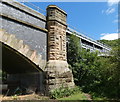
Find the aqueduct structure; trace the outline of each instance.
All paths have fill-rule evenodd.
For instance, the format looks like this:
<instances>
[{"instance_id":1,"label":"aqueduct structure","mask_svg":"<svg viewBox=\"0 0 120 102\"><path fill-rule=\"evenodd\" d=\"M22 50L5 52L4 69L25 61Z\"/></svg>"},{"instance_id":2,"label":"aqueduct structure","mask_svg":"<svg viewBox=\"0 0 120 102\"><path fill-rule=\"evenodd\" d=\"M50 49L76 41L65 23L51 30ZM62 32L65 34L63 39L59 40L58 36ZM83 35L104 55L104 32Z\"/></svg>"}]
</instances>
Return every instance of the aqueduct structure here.
<instances>
[{"instance_id":1,"label":"aqueduct structure","mask_svg":"<svg viewBox=\"0 0 120 102\"><path fill-rule=\"evenodd\" d=\"M62 85L66 87L73 87L74 85L72 72L68 67L66 52L66 37L73 33L81 39L80 42L81 46L86 49L90 49L91 51L98 50L103 53L106 53L110 51L110 48L98 42L87 37L82 34L67 27L66 19L67 13L61 9L54 5L49 5L46 10L47 12L47 16L45 16L38 12L20 3L7 0L2 0L2 2L0 2L0 16L1 14L0 20L1 24L0 29L0 46L2 49L2 70L8 73L7 77L7 81L10 88L14 87L12 86L10 82L17 83L17 86L21 86L29 90L43 92L48 92L53 89L58 88ZM15 84L14 85L16 88Z\"/></svg>"}]
</instances>

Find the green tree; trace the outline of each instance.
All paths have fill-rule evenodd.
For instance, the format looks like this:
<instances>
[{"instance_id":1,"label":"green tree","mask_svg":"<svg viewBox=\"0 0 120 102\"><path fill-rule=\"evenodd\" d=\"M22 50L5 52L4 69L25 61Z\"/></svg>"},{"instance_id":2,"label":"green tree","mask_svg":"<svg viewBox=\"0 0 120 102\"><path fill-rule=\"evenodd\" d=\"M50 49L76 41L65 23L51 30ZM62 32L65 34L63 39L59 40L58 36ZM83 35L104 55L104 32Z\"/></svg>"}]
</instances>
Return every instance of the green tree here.
<instances>
[{"instance_id":1,"label":"green tree","mask_svg":"<svg viewBox=\"0 0 120 102\"><path fill-rule=\"evenodd\" d=\"M68 38L68 44L67 51L68 49L67 53L68 51L67 55L68 59L67 57L68 61L68 62L71 66L72 65L77 62L80 58L80 53L79 55L80 51L80 47L81 49L80 43L80 39L74 35L70 35Z\"/></svg>"},{"instance_id":2,"label":"green tree","mask_svg":"<svg viewBox=\"0 0 120 102\"><path fill-rule=\"evenodd\" d=\"M98 40L98 41L111 47L116 47L118 42L118 39L114 40Z\"/></svg>"},{"instance_id":3,"label":"green tree","mask_svg":"<svg viewBox=\"0 0 120 102\"><path fill-rule=\"evenodd\" d=\"M94 83L93 82L94 80L92 79L94 79L96 74L94 73L97 73L93 70L95 70L95 66L97 66L100 64L96 63L97 60L95 59L99 58L97 56L97 52L91 52L88 50L82 49L80 45L80 39L74 35L70 35L72 36L69 36L68 54L68 62L71 66L71 68L73 72L74 80L76 84L76 85L83 86L81 87L86 86L87 88L88 84Z\"/></svg>"},{"instance_id":4,"label":"green tree","mask_svg":"<svg viewBox=\"0 0 120 102\"><path fill-rule=\"evenodd\" d=\"M101 75L104 80L102 80L103 86L104 86L103 89L104 87L103 91L106 96L116 98L120 98L120 90L119 92L120 88L120 39L116 39L118 40L108 41L106 42L109 42L111 44L112 50L110 54L111 55L110 57L105 60L107 61L101 59L101 63L102 62L100 67L102 68L100 69L103 69L102 75Z\"/></svg>"},{"instance_id":5,"label":"green tree","mask_svg":"<svg viewBox=\"0 0 120 102\"><path fill-rule=\"evenodd\" d=\"M113 46L113 48L111 52L111 56L109 62L110 64L111 62L111 66L109 68L110 74L109 78L110 77L109 83L109 87L111 85L110 89L113 89L114 90L112 94L111 92L111 96L113 96L113 94L116 98L120 98L120 90L119 92L120 88L120 39L114 41L116 41L116 45L115 43L116 46Z\"/></svg>"},{"instance_id":6,"label":"green tree","mask_svg":"<svg viewBox=\"0 0 120 102\"><path fill-rule=\"evenodd\" d=\"M97 54L99 53L95 52L91 52L88 50L82 49L80 45L80 39L74 35L71 35L70 37L69 35L68 53L68 62L70 65L73 73L74 79L75 84L79 86L84 90L82 91L89 92L94 92L101 96L103 96L111 98L120 98L120 91L119 93L120 87L120 50L120 39L114 41L110 41L111 46L112 46L111 56L109 57L98 57ZM108 42L110 42L109 41L105 41ZM114 44L111 43L113 42Z\"/></svg>"}]
</instances>

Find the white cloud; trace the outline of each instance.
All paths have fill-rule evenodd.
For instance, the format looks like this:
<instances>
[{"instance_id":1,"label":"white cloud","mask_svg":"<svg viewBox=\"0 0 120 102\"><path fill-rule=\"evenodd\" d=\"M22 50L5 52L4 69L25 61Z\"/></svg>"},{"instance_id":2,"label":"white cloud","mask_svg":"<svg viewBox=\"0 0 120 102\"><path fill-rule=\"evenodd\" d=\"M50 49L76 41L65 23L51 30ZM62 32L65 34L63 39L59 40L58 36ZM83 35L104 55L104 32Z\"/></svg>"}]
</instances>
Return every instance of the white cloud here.
<instances>
[{"instance_id":1,"label":"white cloud","mask_svg":"<svg viewBox=\"0 0 120 102\"><path fill-rule=\"evenodd\" d=\"M101 35L103 36L99 38L101 39L110 40L112 40L118 39L118 33L102 33Z\"/></svg>"},{"instance_id":2,"label":"white cloud","mask_svg":"<svg viewBox=\"0 0 120 102\"><path fill-rule=\"evenodd\" d=\"M99 34L103 36L104 35L106 35L106 33L101 33L103 34Z\"/></svg>"},{"instance_id":3,"label":"white cloud","mask_svg":"<svg viewBox=\"0 0 120 102\"><path fill-rule=\"evenodd\" d=\"M117 5L120 0L107 0L108 8L107 10L102 10L102 14L105 13L108 15L109 14L110 14L114 13L117 6L116 3Z\"/></svg>"},{"instance_id":4,"label":"white cloud","mask_svg":"<svg viewBox=\"0 0 120 102\"><path fill-rule=\"evenodd\" d=\"M112 22L114 23L120 23L120 20L117 19Z\"/></svg>"},{"instance_id":5,"label":"white cloud","mask_svg":"<svg viewBox=\"0 0 120 102\"><path fill-rule=\"evenodd\" d=\"M118 3L120 0L108 0L108 6L112 6L116 4L118 4Z\"/></svg>"},{"instance_id":6,"label":"white cloud","mask_svg":"<svg viewBox=\"0 0 120 102\"><path fill-rule=\"evenodd\" d=\"M111 14L115 12L115 8L109 8L104 12L107 14Z\"/></svg>"}]
</instances>

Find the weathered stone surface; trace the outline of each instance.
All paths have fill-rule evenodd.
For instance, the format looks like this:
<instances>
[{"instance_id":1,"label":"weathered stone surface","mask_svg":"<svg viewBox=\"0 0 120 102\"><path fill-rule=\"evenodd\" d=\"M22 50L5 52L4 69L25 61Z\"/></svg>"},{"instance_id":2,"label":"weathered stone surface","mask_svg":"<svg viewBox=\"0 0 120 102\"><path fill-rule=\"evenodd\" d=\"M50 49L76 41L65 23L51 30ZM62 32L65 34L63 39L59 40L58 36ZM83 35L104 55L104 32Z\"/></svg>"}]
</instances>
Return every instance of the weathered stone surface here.
<instances>
[{"instance_id":1,"label":"weathered stone surface","mask_svg":"<svg viewBox=\"0 0 120 102\"><path fill-rule=\"evenodd\" d=\"M6 32L4 31L6 30L0 29L0 41L8 45L19 52L20 53L26 57L34 63L38 65L41 69L44 68L45 64L45 60L43 60L41 56L43 56L39 54L34 50L32 50L29 46L24 44L23 40L19 40L14 36L16 35L9 34Z\"/></svg>"},{"instance_id":2,"label":"weathered stone surface","mask_svg":"<svg viewBox=\"0 0 120 102\"><path fill-rule=\"evenodd\" d=\"M45 25L46 17L40 13L37 12L32 9L25 6L20 3L12 1L11 2L8 0L3 0L3 1L2 5L0 2L0 5L1 9L2 9L0 13L5 15L12 16L10 17L15 18L21 21L27 22L32 24L35 25L36 25L42 28L45 28L46 23ZM13 6L10 6L11 5ZM19 9L16 9L17 8Z\"/></svg>"},{"instance_id":3,"label":"weathered stone surface","mask_svg":"<svg viewBox=\"0 0 120 102\"><path fill-rule=\"evenodd\" d=\"M49 5L47 9L47 20L48 36L48 60L45 71L46 73L46 86L47 92L51 91L57 88L64 87L73 87L74 85L72 72L68 67L67 59L66 54L66 27L67 29L66 22L66 13L62 10L56 6L52 5Z\"/></svg>"},{"instance_id":4,"label":"weathered stone surface","mask_svg":"<svg viewBox=\"0 0 120 102\"><path fill-rule=\"evenodd\" d=\"M22 40L23 40L25 45L27 45L32 49L34 49L38 53L42 55L42 59L46 60L46 44L47 46L46 38L47 34L46 23L46 16L42 15L41 13L37 12L34 10L26 6L21 4L22 3L6 0L1 0L4 2L0 2L0 29L5 29L8 34L12 34L16 36L17 39Z\"/></svg>"},{"instance_id":5,"label":"weathered stone surface","mask_svg":"<svg viewBox=\"0 0 120 102\"><path fill-rule=\"evenodd\" d=\"M63 86L64 87L73 87L74 85L72 72L68 67L67 61L55 60L49 60L48 62L45 70L46 74L46 87L47 91L50 91L56 89L54 88L59 88Z\"/></svg>"},{"instance_id":6,"label":"weathered stone surface","mask_svg":"<svg viewBox=\"0 0 120 102\"><path fill-rule=\"evenodd\" d=\"M63 84L65 88L66 87L70 87L74 86L72 72L68 67L66 53L66 27L67 29L66 18L67 14L62 10L56 6L52 5L47 8L48 15L47 22L47 30L46 28L46 17L28 8L27 7L15 2L9 2L9 0L3 0L6 2L0 2L1 8L3 8L0 15L3 17L1 19L0 17L0 22L2 22L0 33L0 41L5 44L14 49L24 56L25 57L26 57L32 62L37 65L44 70L44 67L45 69L46 77L46 86L48 86L48 90L50 90L61 87ZM48 52L46 50L46 38L47 32L48 30ZM46 69L45 66L47 57L48 57L48 62L46 66ZM49 56L47 56L46 55L46 51L48 55ZM5 29L5 31L2 30Z\"/></svg>"}]
</instances>

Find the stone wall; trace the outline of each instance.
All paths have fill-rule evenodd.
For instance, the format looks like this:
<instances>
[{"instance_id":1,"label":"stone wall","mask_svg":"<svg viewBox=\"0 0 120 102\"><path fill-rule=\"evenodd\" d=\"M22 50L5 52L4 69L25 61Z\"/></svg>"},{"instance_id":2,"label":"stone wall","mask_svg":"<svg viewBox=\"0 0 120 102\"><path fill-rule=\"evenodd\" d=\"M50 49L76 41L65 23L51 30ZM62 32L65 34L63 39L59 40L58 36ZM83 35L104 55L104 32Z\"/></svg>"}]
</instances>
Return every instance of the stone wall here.
<instances>
[{"instance_id":1,"label":"stone wall","mask_svg":"<svg viewBox=\"0 0 120 102\"><path fill-rule=\"evenodd\" d=\"M26 68L24 67L28 67L29 69L27 70L31 70L30 69L30 66L26 66L26 64L22 63L22 59L25 62L27 61L29 64L31 60L31 64L28 65L32 65L35 64L37 68L38 67L40 68L38 69L44 70L45 64L46 66L45 62L46 62L43 58L42 60L42 55L40 55L40 54L36 52L36 50L30 48L30 46L26 45L23 40L21 40L17 39L15 35L11 34L8 33L1 29L0 30L0 44L1 42L3 43L1 47L0 45L0 49L2 46L2 49L3 53L2 51L3 59L2 57L3 62L2 60L3 66L1 67L8 68L9 65L10 68L9 69L13 68L11 67L16 67L16 68L18 71L17 67L18 69L20 66L20 65L24 65L22 66L20 67ZM11 57L10 56L12 57L11 61L12 61L11 63L7 60ZM19 61L21 61L21 63L22 64L18 65L19 63ZM12 48L13 49L14 49L12 53L9 52L11 52ZM20 56L22 56L21 59L19 59ZM15 59L15 56L19 56L19 57L16 57ZM12 71L16 70L14 69L12 70L10 71ZM7 47L4 46L9 46L9 48ZM9 50L7 49L11 49L11 50ZM18 62L18 63L16 62L17 60ZM25 72L25 69L24 70Z\"/></svg>"},{"instance_id":2,"label":"stone wall","mask_svg":"<svg viewBox=\"0 0 120 102\"><path fill-rule=\"evenodd\" d=\"M62 10L56 6L54 5L49 5L47 8L47 21L48 37L47 35L48 41L48 60L45 71L46 73L46 89L48 90L46 94L49 94L49 92L55 90L53 89L59 88L63 86L64 87L74 87L73 77L72 72L68 67L68 65L66 55L66 29L67 27L66 22L66 18L67 14Z\"/></svg>"},{"instance_id":3,"label":"stone wall","mask_svg":"<svg viewBox=\"0 0 120 102\"><path fill-rule=\"evenodd\" d=\"M49 30L48 37L48 44L49 42L48 47L48 59L51 60L66 60L66 26L63 25L57 22L53 21L49 21L47 25L48 25L48 32Z\"/></svg>"},{"instance_id":4,"label":"stone wall","mask_svg":"<svg viewBox=\"0 0 120 102\"><path fill-rule=\"evenodd\" d=\"M39 56L41 56L41 60L37 63L35 62L37 61L31 60L32 61L37 65L35 66L37 66L43 70L44 70L46 63L47 54L46 56L47 35L46 22L46 17L43 15L21 4L17 2L9 2L9 0L1 0L4 2L0 2L0 30L2 30L0 33L0 41L8 45L12 48L16 50L26 57L29 58L27 55L32 54L30 58L34 59L33 56L35 57L36 54ZM44 93L44 86L43 84L45 80L44 81L44 76L42 71L40 72L38 72L35 68L36 72L32 72L34 71L28 73L28 72L13 74L9 74L8 77L8 81L7 79L8 86L11 90L12 87L14 87L13 89L20 87L26 88L28 91L28 92L32 91L31 92L39 91L38 92ZM14 82L18 84L15 86ZM6 64L7 68L9 68L8 64L7 66ZM39 61L40 58L38 58L36 57ZM26 68L29 70L30 70L30 68ZM31 52L34 52L33 55ZM17 66L16 69L18 68ZM20 48L19 46L20 44ZM12 38L14 39L11 39ZM12 58L11 59L12 61Z\"/></svg>"},{"instance_id":5,"label":"stone wall","mask_svg":"<svg viewBox=\"0 0 120 102\"><path fill-rule=\"evenodd\" d=\"M2 22L2 25L0 27L1 29L5 29L8 33L16 35L16 39L17 38L24 41L24 43L31 47L31 48L35 50L40 54L41 54L43 59L46 60L46 44L47 46L46 40L47 30L45 29L46 23L46 17L39 13L38 13L31 9L25 6L20 4L21 3L13 2L2 2L4 3L0 3L0 9L3 9L0 12L2 18L0 18L0 22Z\"/></svg>"},{"instance_id":6,"label":"stone wall","mask_svg":"<svg viewBox=\"0 0 120 102\"><path fill-rule=\"evenodd\" d=\"M0 22L2 22L2 24L0 28L3 30L5 29L8 34L12 34L19 40L25 41L24 42L24 44L29 46L29 47L34 50L38 52L35 53L41 54L43 59L48 61L46 67L44 71L46 75L45 80L45 87L46 91L44 92L48 92L56 88L58 88L64 85L64 87L73 87L74 85L72 72L68 67L66 52L66 27L67 29L66 18L67 14L62 10L56 6L52 5L48 6L47 11L47 19L46 21L46 17L39 13L19 3L15 2L9 2L6 0L7 2L0 3L1 10L0 14L2 17L0 18ZM26 87L35 85L34 89L32 90L36 91L36 87L40 86L39 82L41 82L41 80L39 81L38 73L34 75L34 72L32 72L28 75L27 73L21 74L12 74L10 75L8 80L17 80L15 81L19 80L21 84L19 84ZM47 30L46 28L47 25Z\"/></svg>"},{"instance_id":7,"label":"stone wall","mask_svg":"<svg viewBox=\"0 0 120 102\"><path fill-rule=\"evenodd\" d=\"M48 37L48 60L62 60L66 61L67 57L66 59L66 29L67 27L66 22L66 18L67 14L62 10L56 6L52 5L54 6L51 5L51 6L47 8L47 21Z\"/></svg>"}]
</instances>

